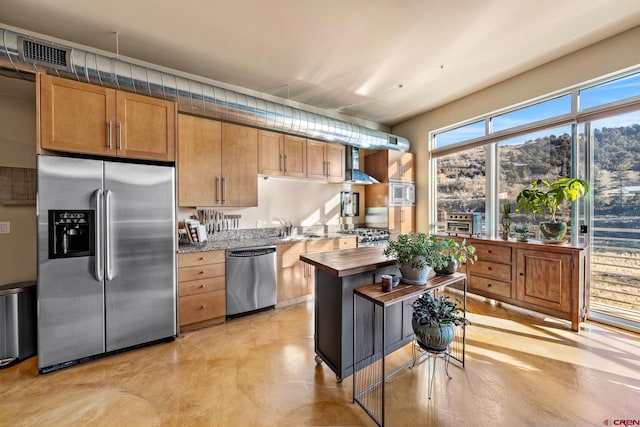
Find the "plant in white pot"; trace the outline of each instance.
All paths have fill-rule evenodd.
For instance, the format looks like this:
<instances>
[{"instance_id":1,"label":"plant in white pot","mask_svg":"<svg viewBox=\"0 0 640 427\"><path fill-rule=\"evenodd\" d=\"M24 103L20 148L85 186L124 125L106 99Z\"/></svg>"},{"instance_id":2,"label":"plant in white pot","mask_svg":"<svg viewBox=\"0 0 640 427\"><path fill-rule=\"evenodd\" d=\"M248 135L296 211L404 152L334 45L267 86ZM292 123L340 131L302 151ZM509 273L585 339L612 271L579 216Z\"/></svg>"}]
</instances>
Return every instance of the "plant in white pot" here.
<instances>
[{"instance_id":1,"label":"plant in white pot","mask_svg":"<svg viewBox=\"0 0 640 427\"><path fill-rule=\"evenodd\" d=\"M437 352L442 352L446 350L455 336L455 326L463 326L469 323L464 315L465 311L459 304L459 301L452 299L445 295L437 297L431 292L420 296L413 304L412 326L418 342L422 347L430 351Z\"/></svg>"},{"instance_id":2,"label":"plant in white pot","mask_svg":"<svg viewBox=\"0 0 640 427\"><path fill-rule=\"evenodd\" d=\"M586 181L576 178L561 177L552 182L542 179L536 179L530 184L530 188L523 189L516 197L517 206L517 210L523 210L526 215L531 214L534 220L537 213L543 215L547 213L551 215L551 221L547 222L540 222L539 227L545 239L552 242L562 241L567 231L567 226L566 222L557 220L557 212L567 203L572 202L585 195L589 189L588 183Z\"/></svg>"},{"instance_id":3,"label":"plant in white pot","mask_svg":"<svg viewBox=\"0 0 640 427\"><path fill-rule=\"evenodd\" d=\"M386 257L395 259L398 267L402 275L402 282L417 285L424 285L433 270L444 268L447 262L444 256L441 254L442 244L435 236L430 236L424 233L412 233L410 234L400 234L397 239L389 242L383 252Z\"/></svg>"}]
</instances>

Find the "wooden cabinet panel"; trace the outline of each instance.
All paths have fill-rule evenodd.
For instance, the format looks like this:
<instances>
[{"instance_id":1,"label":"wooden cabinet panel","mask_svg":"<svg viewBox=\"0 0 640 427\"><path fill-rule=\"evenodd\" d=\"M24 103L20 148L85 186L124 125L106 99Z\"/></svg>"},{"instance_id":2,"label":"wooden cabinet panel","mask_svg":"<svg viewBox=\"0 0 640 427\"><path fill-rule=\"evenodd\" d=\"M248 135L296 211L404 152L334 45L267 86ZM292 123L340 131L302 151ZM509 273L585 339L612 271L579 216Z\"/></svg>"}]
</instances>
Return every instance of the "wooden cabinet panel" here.
<instances>
[{"instance_id":1,"label":"wooden cabinet panel","mask_svg":"<svg viewBox=\"0 0 640 427\"><path fill-rule=\"evenodd\" d=\"M496 280L507 281L511 281L511 268L512 270L511 264L505 264L499 263L480 260L480 256L478 260L473 264L469 266L470 273L481 276L492 278Z\"/></svg>"},{"instance_id":2,"label":"wooden cabinet panel","mask_svg":"<svg viewBox=\"0 0 640 427\"><path fill-rule=\"evenodd\" d=\"M512 289L511 282L505 282L489 278L478 276L471 274L469 277L469 292L474 292L474 290L479 290L482 294L487 293L493 294L507 298L512 298Z\"/></svg>"},{"instance_id":3,"label":"wooden cabinet panel","mask_svg":"<svg viewBox=\"0 0 640 427\"><path fill-rule=\"evenodd\" d=\"M357 248L357 238L355 237L350 237L348 238L342 238L334 240L334 250L338 250L347 249Z\"/></svg>"},{"instance_id":4,"label":"wooden cabinet panel","mask_svg":"<svg viewBox=\"0 0 640 427\"><path fill-rule=\"evenodd\" d=\"M225 250L178 254L178 288L179 300L178 304L180 324L181 329L202 327L215 322L223 322L226 314L226 291Z\"/></svg>"},{"instance_id":5,"label":"wooden cabinet panel","mask_svg":"<svg viewBox=\"0 0 640 427\"><path fill-rule=\"evenodd\" d=\"M175 133L176 114L175 103L154 98L111 89L47 75L39 74L40 149L162 161L174 161L176 132Z\"/></svg>"},{"instance_id":6,"label":"wooden cabinet panel","mask_svg":"<svg viewBox=\"0 0 640 427\"><path fill-rule=\"evenodd\" d=\"M278 284L277 301L279 304L286 301L302 297L308 294L308 285L306 281L305 268L305 264L299 259L300 253L288 253L278 257Z\"/></svg>"},{"instance_id":7,"label":"wooden cabinet panel","mask_svg":"<svg viewBox=\"0 0 640 427\"><path fill-rule=\"evenodd\" d=\"M307 140L307 177L309 178L322 180L326 179L326 169L324 149L325 144L319 141Z\"/></svg>"},{"instance_id":8,"label":"wooden cabinet panel","mask_svg":"<svg viewBox=\"0 0 640 427\"><path fill-rule=\"evenodd\" d=\"M179 133L178 150L178 170L179 206L232 206L236 207L257 206L257 133L256 129L180 114L178 120Z\"/></svg>"},{"instance_id":9,"label":"wooden cabinet panel","mask_svg":"<svg viewBox=\"0 0 640 427\"><path fill-rule=\"evenodd\" d=\"M262 130L258 130L258 173L266 175L279 176L284 174L283 134Z\"/></svg>"},{"instance_id":10,"label":"wooden cabinet panel","mask_svg":"<svg viewBox=\"0 0 640 427\"><path fill-rule=\"evenodd\" d=\"M395 239L399 234L414 233L414 217L415 207L409 206L388 207L388 219L390 238Z\"/></svg>"},{"instance_id":11,"label":"wooden cabinet panel","mask_svg":"<svg viewBox=\"0 0 640 427\"><path fill-rule=\"evenodd\" d=\"M178 194L179 206L215 206L220 204L221 198L221 187L220 178L222 174L221 163L221 123L217 121L204 119L186 115L180 114L178 118L178 132L179 136L178 145Z\"/></svg>"},{"instance_id":12,"label":"wooden cabinet panel","mask_svg":"<svg viewBox=\"0 0 640 427\"><path fill-rule=\"evenodd\" d=\"M178 279L180 282L200 279L215 277L220 276L225 276L225 263L218 263L216 264L197 265L188 267L180 267L178 270Z\"/></svg>"},{"instance_id":13,"label":"wooden cabinet panel","mask_svg":"<svg viewBox=\"0 0 640 427\"><path fill-rule=\"evenodd\" d=\"M257 176L257 165L258 161L257 148L257 129L226 123L222 123L222 206L246 207L257 206L258 201Z\"/></svg>"},{"instance_id":14,"label":"wooden cabinet panel","mask_svg":"<svg viewBox=\"0 0 640 427\"><path fill-rule=\"evenodd\" d=\"M330 182L340 182L344 181L345 165L345 146L337 144L330 144L318 141L307 140L307 178L322 180Z\"/></svg>"},{"instance_id":15,"label":"wooden cabinet panel","mask_svg":"<svg viewBox=\"0 0 640 427\"><path fill-rule=\"evenodd\" d=\"M218 276L220 277L215 277L203 279L186 281L179 283L179 296L184 296L213 291L216 290L224 290L226 285L225 276Z\"/></svg>"},{"instance_id":16,"label":"wooden cabinet panel","mask_svg":"<svg viewBox=\"0 0 640 427\"><path fill-rule=\"evenodd\" d=\"M115 90L46 75L39 73L40 95L39 103L40 107L40 148L47 150L51 150L112 156L116 156L116 113Z\"/></svg>"},{"instance_id":17,"label":"wooden cabinet panel","mask_svg":"<svg viewBox=\"0 0 640 427\"><path fill-rule=\"evenodd\" d=\"M331 251L334 249L334 240L328 239L324 239L322 240L310 240L306 242L306 253L313 253Z\"/></svg>"},{"instance_id":18,"label":"wooden cabinet panel","mask_svg":"<svg viewBox=\"0 0 640 427\"><path fill-rule=\"evenodd\" d=\"M561 254L531 250L519 249L517 253L517 286L518 300L565 312L571 312L571 256L567 254Z\"/></svg>"},{"instance_id":19,"label":"wooden cabinet panel","mask_svg":"<svg viewBox=\"0 0 640 427\"><path fill-rule=\"evenodd\" d=\"M476 249L476 254L479 260L497 262L511 264L512 260L512 250L510 247L493 245L478 243L473 242Z\"/></svg>"},{"instance_id":20,"label":"wooden cabinet panel","mask_svg":"<svg viewBox=\"0 0 640 427\"><path fill-rule=\"evenodd\" d=\"M286 135L284 135L283 144L284 160L283 164L284 168L284 174L287 176L296 177L300 177L302 178L307 176L306 168L307 156L306 149L307 151L307 143L305 138Z\"/></svg>"},{"instance_id":21,"label":"wooden cabinet panel","mask_svg":"<svg viewBox=\"0 0 640 427\"><path fill-rule=\"evenodd\" d=\"M164 161L173 161L175 157L175 144L176 134L175 130L176 114L175 103L155 98L119 91L117 95L117 110L118 123L117 127L118 135L118 155L123 157Z\"/></svg>"},{"instance_id":22,"label":"wooden cabinet panel","mask_svg":"<svg viewBox=\"0 0 640 427\"><path fill-rule=\"evenodd\" d=\"M391 150L381 150L373 153L365 157L365 172L375 178L382 183L388 182L389 179L408 181L415 181L415 172L414 157L412 153L407 153Z\"/></svg>"},{"instance_id":23,"label":"wooden cabinet panel","mask_svg":"<svg viewBox=\"0 0 640 427\"><path fill-rule=\"evenodd\" d=\"M179 267L185 267L217 263L225 263L225 251L220 250L218 251L209 251L189 253L185 253L179 254L178 261Z\"/></svg>"},{"instance_id":24,"label":"wooden cabinet panel","mask_svg":"<svg viewBox=\"0 0 640 427\"><path fill-rule=\"evenodd\" d=\"M226 295L225 290L218 290L216 291L185 296L179 298L180 310L180 325L188 325L226 316Z\"/></svg>"},{"instance_id":25,"label":"wooden cabinet panel","mask_svg":"<svg viewBox=\"0 0 640 427\"><path fill-rule=\"evenodd\" d=\"M329 182L343 182L345 178L345 148L343 145L333 144L326 144L325 149L325 157L327 164L327 178Z\"/></svg>"}]
</instances>

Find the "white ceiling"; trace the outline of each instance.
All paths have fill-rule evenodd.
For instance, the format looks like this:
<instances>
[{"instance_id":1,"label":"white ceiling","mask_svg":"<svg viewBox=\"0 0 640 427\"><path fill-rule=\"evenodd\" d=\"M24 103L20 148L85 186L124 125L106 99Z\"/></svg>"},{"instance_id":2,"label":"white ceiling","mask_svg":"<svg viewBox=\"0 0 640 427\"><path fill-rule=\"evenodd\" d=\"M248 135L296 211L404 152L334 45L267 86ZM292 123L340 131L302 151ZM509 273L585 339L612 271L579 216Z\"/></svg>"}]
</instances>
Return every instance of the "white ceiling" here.
<instances>
[{"instance_id":1,"label":"white ceiling","mask_svg":"<svg viewBox=\"0 0 640 427\"><path fill-rule=\"evenodd\" d=\"M634 0L232 0L122 0L97 1L76 0L2 0L0 23L114 53L118 48L121 55L335 112L354 116L386 125L392 125L540 65L640 24L640 1Z\"/></svg>"}]
</instances>

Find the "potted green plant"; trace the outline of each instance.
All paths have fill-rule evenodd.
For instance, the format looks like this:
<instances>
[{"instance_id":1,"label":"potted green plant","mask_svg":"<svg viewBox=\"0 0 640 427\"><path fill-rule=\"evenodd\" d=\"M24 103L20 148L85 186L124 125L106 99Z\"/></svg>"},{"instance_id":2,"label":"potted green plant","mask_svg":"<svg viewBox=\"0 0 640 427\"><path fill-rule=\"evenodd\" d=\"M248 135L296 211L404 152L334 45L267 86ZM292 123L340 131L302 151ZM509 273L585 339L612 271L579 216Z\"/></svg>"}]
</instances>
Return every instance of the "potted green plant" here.
<instances>
[{"instance_id":1,"label":"potted green plant","mask_svg":"<svg viewBox=\"0 0 640 427\"><path fill-rule=\"evenodd\" d=\"M585 195L588 191L589 187L586 181L576 178L561 177L552 182L542 179L537 179L532 182L529 187L522 190L516 197L517 206L517 210L522 210L527 215L531 214L534 220L536 214L551 214L551 222L543 222L539 223L540 229L546 240L553 241L562 241L567 231L567 222L557 221L557 213L567 202L572 202Z\"/></svg>"},{"instance_id":2,"label":"potted green plant","mask_svg":"<svg viewBox=\"0 0 640 427\"><path fill-rule=\"evenodd\" d=\"M460 242L451 238L446 238L441 240L442 246L440 253L444 256L447 263L442 269L435 269L437 274L448 275L455 273L461 264L468 262L473 263L477 260L476 249L473 245L467 244L466 239L464 239Z\"/></svg>"},{"instance_id":3,"label":"potted green plant","mask_svg":"<svg viewBox=\"0 0 640 427\"><path fill-rule=\"evenodd\" d=\"M514 230L517 234L518 238L517 236L518 241L527 242L530 234L531 224L527 222L526 223L522 223L514 225Z\"/></svg>"},{"instance_id":4,"label":"potted green plant","mask_svg":"<svg viewBox=\"0 0 640 427\"><path fill-rule=\"evenodd\" d=\"M440 252L443 244L434 236L430 236L424 233L411 233L409 234L400 234L396 240L392 240L388 243L383 252L387 258L394 258L402 276L402 281L409 284L420 285L425 285L431 270L443 268L446 263L446 259Z\"/></svg>"},{"instance_id":5,"label":"potted green plant","mask_svg":"<svg viewBox=\"0 0 640 427\"><path fill-rule=\"evenodd\" d=\"M421 346L430 351L437 352L442 352L446 350L455 337L455 326L464 326L469 323L464 314L465 310L459 305L459 301L452 299L446 295L435 297L432 292L421 295L412 305L413 309L412 322L412 326L417 340Z\"/></svg>"}]
</instances>

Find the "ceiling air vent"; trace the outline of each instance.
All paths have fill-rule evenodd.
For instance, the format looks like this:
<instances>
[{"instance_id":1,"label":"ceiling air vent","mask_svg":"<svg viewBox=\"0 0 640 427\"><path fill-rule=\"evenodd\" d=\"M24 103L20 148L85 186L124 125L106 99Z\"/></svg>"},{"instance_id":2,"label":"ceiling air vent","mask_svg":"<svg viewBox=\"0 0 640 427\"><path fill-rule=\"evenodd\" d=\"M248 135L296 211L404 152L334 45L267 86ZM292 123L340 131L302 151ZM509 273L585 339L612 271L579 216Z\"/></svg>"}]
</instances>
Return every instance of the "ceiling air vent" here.
<instances>
[{"instance_id":1,"label":"ceiling air vent","mask_svg":"<svg viewBox=\"0 0 640 427\"><path fill-rule=\"evenodd\" d=\"M69 70L69 59L70 49L66 49L50 45L40 43L27 39L21 38L18 45L22 59L26 62L40 64L60 69Z\"/></svg>"}]
</instances>

